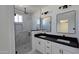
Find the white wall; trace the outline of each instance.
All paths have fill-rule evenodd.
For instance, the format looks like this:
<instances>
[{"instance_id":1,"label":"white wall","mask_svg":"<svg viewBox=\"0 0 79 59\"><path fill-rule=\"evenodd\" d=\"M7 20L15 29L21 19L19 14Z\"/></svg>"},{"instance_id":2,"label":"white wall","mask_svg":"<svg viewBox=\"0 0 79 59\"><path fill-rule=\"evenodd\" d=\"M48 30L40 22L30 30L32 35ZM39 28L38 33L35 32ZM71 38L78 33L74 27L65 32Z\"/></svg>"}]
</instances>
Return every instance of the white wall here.
<instances>
[{"instance_id":1,"label":"white wall","mask_svg":"<svg viewBox=\"0 0 79 59\"><path fill-rule=\"evenodd\" d=\"M40 10L36 11L36 12L32 14L32 22L33 26L32 24L32 30L36 30L37 28L37 23L39 19L40 21Z\"/></svg>"},{"instance_id":2,"label":"white wall","mask_svg":"<svg viewBox=\"0 0 79 59\"><path fill-rule=\"evenodd\" d=\"M13 23L14 15L13 10L14 12L13 7L14 6L10 6L2 5L4 6L0 6L0 54L3 53L15 53L15 46L14 33L14 24Z\"/></svg>"},{"instance_id":3,"label":"white wall","mask_svg":"<svg viewBox=\"0 0 79 59\"><path fill-rule=\"evenodd\" d=\"M67 9L62 10L58 9L59 5L50 5L52 6L48 6L44 8L42 8L42 11L44 11L48 10L49 12L49 14L47 15L52 16L52 32L50 32L51 34L62 35L64 34L59 33L56 32L56 15L60 13L67 12L67 11L76 10L76 33L72 34L65 34L64 35L73 37L77 37L79 40L79 28L78 30L79 26L79 6L75 5L76 6L72 6ZM40 14L39 11L39 9L37 12L32 15L36 17L33 17L33 24L34 25L33 27L35 30L36 25L35 27L36 23L34 23L35 22L37 21L34 21L38 19Z\"/></svg>"},{"instance_id":4,"label":"white wall","mask_svg":"<svg viewBox=\"0 0 79 59\"><path fill-rule=\"evenodd\" d=\"M29 15L25 15L24 18L23 27L24 31L28 31L32 30L32 18L31 14L27 14Z\"/></svg>"}]
</instances>

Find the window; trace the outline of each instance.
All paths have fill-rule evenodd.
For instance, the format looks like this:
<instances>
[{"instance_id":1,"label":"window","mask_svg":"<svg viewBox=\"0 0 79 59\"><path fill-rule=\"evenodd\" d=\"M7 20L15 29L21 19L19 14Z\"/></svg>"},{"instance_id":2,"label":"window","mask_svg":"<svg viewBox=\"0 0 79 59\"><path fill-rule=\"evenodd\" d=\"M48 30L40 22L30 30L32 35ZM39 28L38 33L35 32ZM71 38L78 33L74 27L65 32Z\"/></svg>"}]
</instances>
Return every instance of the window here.
<instances>
[{"instance_id":1,"label":"window","mask_svg":"<svg viewBox=\"0 0 79 59\"><path fill-rule=\"evenodd\" d=\"M22 15L16 14L14 21L14 22L18 23L22 23L23 22L23 18Z\"/></svg>"}]
</instances>

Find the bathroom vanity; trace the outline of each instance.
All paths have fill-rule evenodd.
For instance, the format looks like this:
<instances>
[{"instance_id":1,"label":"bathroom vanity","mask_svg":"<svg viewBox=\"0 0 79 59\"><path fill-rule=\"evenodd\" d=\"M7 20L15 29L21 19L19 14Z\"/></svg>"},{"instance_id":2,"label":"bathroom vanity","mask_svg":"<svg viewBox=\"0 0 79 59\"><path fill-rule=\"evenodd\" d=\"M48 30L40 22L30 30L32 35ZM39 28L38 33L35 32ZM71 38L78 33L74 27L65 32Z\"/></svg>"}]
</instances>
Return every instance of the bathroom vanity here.
<instances>
[{"instance_id":1,"label":"bathroom vanity","mask_svg":"<svg viewBox=\"0 0 79 59\"><path fill-rule=\"evenodd\" d=\"M41 27L40 25L42 31L33 31L32 34L32 47L34 51L35 49L41 52L41 53L48 54L78 54L79 52L79 48L78 39L74 37L68 37L64 35L67 34L75 34L76 32L76 25L75 27L76 23L76 12L77 11L73 10L71 11L70 11L62 13L57 14L56 19L56 32L57 34L60 33L62 34L62 36L53 34L48 34L48 32L51 32L51 26L53 26L51 23L52 18L48 16L43 15L45 16L43 17L41 17L41 24L40 22ZM43 29L45 30L42 30ZM45 32L47 33L44 33Z\"/></svg>"},{"instance_id":2,"label":"bathroom vanity","mask_svg":"<svg viewBox=\"0 0 79 59\"><path fill-rule=\"evenodd\" d=\"M41 31L35 31L37 32L33 31L32 34L32 48L35 50L37 50L44 54L78 54L79 52L79 47L77 38L71 37L62 36L50 34L44 33L39 32Z\"/></svg>"}]
</instances>

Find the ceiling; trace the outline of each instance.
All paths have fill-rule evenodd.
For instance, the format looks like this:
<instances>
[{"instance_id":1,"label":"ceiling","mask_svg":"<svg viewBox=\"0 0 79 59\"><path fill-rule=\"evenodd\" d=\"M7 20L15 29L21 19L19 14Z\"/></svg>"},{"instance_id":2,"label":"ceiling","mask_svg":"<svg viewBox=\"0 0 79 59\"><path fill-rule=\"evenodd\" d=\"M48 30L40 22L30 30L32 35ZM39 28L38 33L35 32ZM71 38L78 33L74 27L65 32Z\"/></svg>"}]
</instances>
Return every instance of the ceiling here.
<instances>
[{"instance_id":1,"label":"ceiling","mask_svg":"<svg viewBox=\"0 0 79 59\"><path fill-rule=\"evenodd\" d=\"M46 5L15 5L15 8L17 8L23 11L24 11L24 8L26 8L26 12L30 13L34 13L35 12L41 8L48 6Z\"/></svg>"}]
</instances>

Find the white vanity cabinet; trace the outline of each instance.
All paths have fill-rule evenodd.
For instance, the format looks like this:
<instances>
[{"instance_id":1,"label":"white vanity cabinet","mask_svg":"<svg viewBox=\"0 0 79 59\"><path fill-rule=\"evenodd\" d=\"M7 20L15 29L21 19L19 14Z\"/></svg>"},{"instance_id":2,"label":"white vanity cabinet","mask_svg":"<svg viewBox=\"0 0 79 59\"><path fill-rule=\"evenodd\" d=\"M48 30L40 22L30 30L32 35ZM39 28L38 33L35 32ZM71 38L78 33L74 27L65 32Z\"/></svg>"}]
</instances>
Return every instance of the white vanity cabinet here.
<instances>
[{"instance_id":1,"label":"white vanity cabinet","mask_svg":"<svg viewBox=\"0 0 79 59\"><path fill-rule=\"evenodd\" d=\"M52 45L51 47L52 43L53 42L39 38L35 38L37 42L36 43L36 49L42 53L47 54L51 54L52 50L51 52L52 49Z\"/></svg>"},{"instance_id":2,"label":"white vanity cabinet","mask_svg":"<svg viewBox=\"0 0 79 59\"><path fill-rule=\"evenodd\" d=\"M60 54L61 53L61 49L60 51L59 47L57 47L53 45L52 46L52 54Z\"/></svg>"},{"instance_id":3,"label":"white vanity cabinet","mask_svg":"<svg viewBox=\"0 0 79 59\"><path fill-rule=\"evenodd\" d=\"M32 31L32 50L35 50L37 46L37 38L33 36L36 34L42 32L40 31Z\"/></svg>"},{"instance_id":4,"label":"white vanity cabinet","mask_svg":"<svg viewBox=\"0 0 79 59\"><path fill-rule=\"evenodd\" d=\"M73 54L71 52L63 49L64 48L54 47L53 45L52 50L52 54Z\"/></svg>"},{"instance_id":5,"label":"white vanity cabinet","mask_svg":"<svg viewBox=\"0 0 79 59\"><path fill-rule=\"evenodd\" d=\"M32 50L35 50L36 48L36 43L37 41L34 36L34 34L36 33L32 32Z\"/></svg>"},{"instance_id":6,"label":"white vanity cabinet","mask_svg":"<svg viewBox=\"0 0 79 59\"><path fill-rule=\"evenodd\" d=\"M61 44L53 42L52 43L52 54L79 54L79 49L77 48L72 47Z\"/></svg>"},{"instance_id":7,"label":"white vanity cabinet","mask_svg":"<svg viewBox=\"0 0 79 59\"><path fill-rule=\"evenodd\" d=\"M52 42L50 41L38 38L36 38L36 42L37 40L36 45L36 49L42 53L47 54L51 54L52 52Z\"/></svg>"},{"instance_id":8,"label":"white vanity cabinet","mask_svg":"<svg viewBox=\"0 0 79 59\"><path fill-rule=\"evenodd\" d=\"M52 44L52 54L71 54L71 52L63 49L64 48L59 48L62 46L56 47L58 46L53 46Z\"/></svg>"},{"instance_id":9,"label":"white vanity cabinet","mask_svg":"<svg viewBox=\"0 0 79 59\"><path fill-rule=\"evenodd\" d=\"M62 44L51 41L50 41L36 37L34 37L34 34L39 33L37 32L35 33L36 32L32 33L32 48L33 50L37 50L44 54L79 54L79 48L76 48Z\"/></svg>"},{"instance_id":10,"label":"white vanity cabinet","mask_svg":"<svg viewBox=\"0 0 79 59\"><path fill-rule=\"evenodd\" d=\"M37 31L33 32L32 33L32 48L33 50L37 50L44 54L51 54L52 53L51 49L52 51L52 42L47 40L42 39L40 38L34 37L34 33L35 34L40 32L35 32Z\"/></svg>"},{"instance_id":11,"label":"white vanity cabinet","mask_svg":"<svg viewBox=\"0 0 79 59\"><path fill-rule=\"evenodd\" d=\"M66 49L68 48L64 49L65 46L63 46L60 44L53 42L52 43L52 54L71 54L71 52Z\"/></svg>"},{"instance_id":12,"label":"white vanity cabinet","mask_svg":"<svg viewBox=\"0 0 79 59\"><path fill-rule=\"evenodd\" d=\"M52 42L47 40L46 41L45 52L47 54L51 54L52 52Z\"/></svg>"},{"instance_id":13,"label":"white vanity cabinet","mask_svg":"<svg viewBox=\"0 0 79 59\"><path fill-rule=\"evenodd\" d=\"M36 38L37 43L36 44L36 49L42 53L47 54L51 54L52 52L52 42L50 41L38 38Z\"/></svg>"},{"instance_id":14,"label":"white vanity cabinet","mask_svg":"<svg viewBox=\"0 0 79 59\"><path fill-rule=\"evenodd\" d=\"M71 52L66 50L62 50L62 54L74 54Z\"/></svg>"},{"instance_id":15,"label":"white vanity cabinet","mask_svg":"<svg viewBox=\"0 0 79 59\"><path fill-rule=\"evenodd\" d=\"M42 53L46 54L45 53L45 52L46 40L41 39L39 38L35 38L37 42L36 42L35 46L36 44L36 49Z\"/></svg>"}]
</instances>

